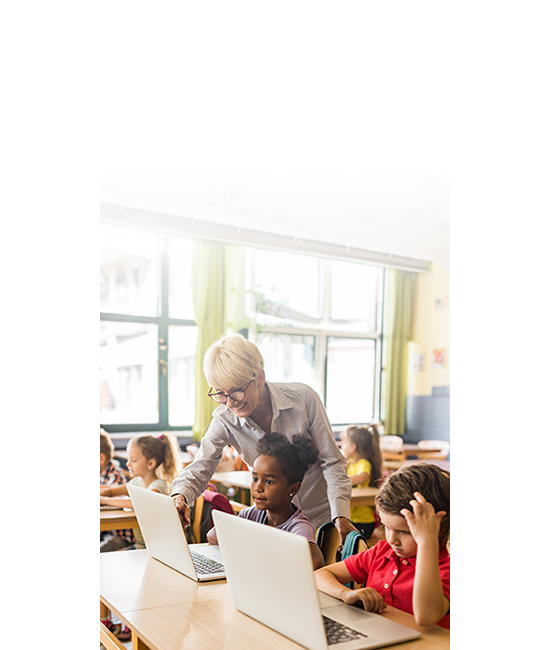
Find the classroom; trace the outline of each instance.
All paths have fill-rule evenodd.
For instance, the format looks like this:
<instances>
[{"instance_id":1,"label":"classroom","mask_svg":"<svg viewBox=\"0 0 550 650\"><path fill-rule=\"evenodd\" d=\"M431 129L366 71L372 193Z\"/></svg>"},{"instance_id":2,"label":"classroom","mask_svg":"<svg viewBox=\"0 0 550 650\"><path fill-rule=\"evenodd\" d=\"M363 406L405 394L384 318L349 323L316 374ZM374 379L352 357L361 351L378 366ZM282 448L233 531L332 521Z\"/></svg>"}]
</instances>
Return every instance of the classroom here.
<instances>
[{"instance_id":1,"label":"classroom","mask_svg":"<svg viewBox=\"0 0 550 650\"><path fill-rule=\"evenodd\" d=\"M137 475L129 442L140 436L173 440L179 468L192 468L196 453L210 454L204 435L212 424L215 409L230 413L239 400L250 399L247 385L206 381L205 353L224 336L238 334L260 351L264 370L250 380L261 404L267 390L273 400L277 386L307 385L327 417L331 442L342 460L350 426L368 431L379 443L384 481L398 470L421 463L450 474L450 294L449 179L443 174L374 171L361 178L300 177L292 174L250 178L245 175L168 175L103 173L101 186L100 241L100 427L112 441L112 460L126 481ZM300 648L298 643L235 610L224 579L201 584L148 556L149 544L101 552L102 644L108 649L170 650L182 647L234 648ZM184 498L194 519L186 534L189 544L207 544L200 526L207 518L214 494L222 496L235 516L252 505L251 475L256 477L256 462L243 441L243 452L226 443L221 461L209 465L207 487ZM449 630L437 625L419 626L412 615L391 606L383 616L420 632L420 638L400 643L402 648L449 648ZM116 537L116 530L140 528L131 508L122 509L112 494L112 509L100 510L102 540ZM378 487L352 487L350 506L373 511ZM369 548L387 539L377 512L365 536ZM343 556L319 537L319 526L313 526L327 566ZM307 513L312 493L306 476L295 502ZM210 627L221 632L208 640L203 632ZM120 578L126 570L132 576L122 589ZM278 416L278 407L271 410L268 425ZM179 491L186 496L187 483Z\"/></svg>"}]
</instances>

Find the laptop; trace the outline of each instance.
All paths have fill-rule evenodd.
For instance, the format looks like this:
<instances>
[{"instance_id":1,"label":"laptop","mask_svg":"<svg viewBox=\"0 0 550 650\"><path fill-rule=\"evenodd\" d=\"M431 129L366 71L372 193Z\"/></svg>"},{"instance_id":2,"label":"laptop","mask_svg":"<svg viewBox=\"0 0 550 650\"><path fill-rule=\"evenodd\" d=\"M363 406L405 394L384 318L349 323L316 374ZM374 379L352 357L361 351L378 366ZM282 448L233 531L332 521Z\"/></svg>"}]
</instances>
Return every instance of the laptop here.
<instances>
[{"instance_id":1,"label":"laptop","mask_svg":"<svg viewBox=\"0 0 550 650\"><path fill-rule=\"evenodd\" d=\"M227 580L233 604L238 610L310 650L359 650L381 647L420 638L420 633L377 614L368 612L350 605L317 590L314 579L309 544L305 537L230 515L216 510L213 516L227 574Z\"/></svg>"},{"instance_id":2,"label":"laptop","mask_svg":"<svg viewBox=\"0 0 550 650\"><path fill-rule=\"evenodd\" d=\"M128 491L147 550L152 557L196 581L205 581L222 579L226 577L219 545L189 545L178 513L172 498L134 485L127 484Z\"/></svg>"}]
</instances>

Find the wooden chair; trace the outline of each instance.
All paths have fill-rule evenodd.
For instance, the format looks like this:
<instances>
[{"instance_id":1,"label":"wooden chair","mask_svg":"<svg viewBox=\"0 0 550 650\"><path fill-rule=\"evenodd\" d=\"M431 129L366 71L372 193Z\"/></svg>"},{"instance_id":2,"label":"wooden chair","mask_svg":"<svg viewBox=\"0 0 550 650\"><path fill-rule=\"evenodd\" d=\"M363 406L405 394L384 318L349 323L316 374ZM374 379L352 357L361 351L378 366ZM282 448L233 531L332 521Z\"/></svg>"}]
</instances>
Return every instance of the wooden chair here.
<instances>
[{"instance_id":1,"label":"wooden chair","mask_svg":"<svg viewBox=\"0 0 550 650\"><path fill-rule=\"evenodd\" d=\"M193 534L195 541L199 542L201 537L200 532L202 516L202 513L204 505L204 496L200 495L195 501L194 510L194 517L192 527Z\"/></svg>"},{"instance_id":2,"label":"wooden chair","mask_svg":"<svg viewBox=\"0 0 550 650\"><path fill-rule=\"evenodd\" d=\"M323 554L326 565L340 561L341 557L338 547L341 545L341 540L338 531L332 522L323 525L317 530L316 541Z\"/></svg>"},{"instance_id":3,"label":"wooden chair","mask_svg":"<svg viewBox=\"0 0 550 650\"><path fill-rule=\"evenodd\" d=\"M406 461L406 455L403 449L403 441L402 437L394 435L382 435L380 438L380 447L384 460L399 461Z\"/></svg>"},{"instance_id":4,"label":"wooden chair","mask_svg":"<svg viewBox=\"0 0 550 650\"><path fill-rule=\"evenodd\" d=\"M443 460L447 459L450 449L450 445L448 441L440 440L420 440L417 444L418 447L427 451L420 451L417 453L419 460L430 458L431 459L436 459Z\"/></svg>"},{"instance_id":5,"label":"wooden chair","mask_svg":"<svg viewBox=\"0 0 550 650\"><path fill-rule=\"evenodd\" d=\"M126 650L126 648L111 632L100 620L100 642L106 650Z\"/></svg>"}]
</instances>

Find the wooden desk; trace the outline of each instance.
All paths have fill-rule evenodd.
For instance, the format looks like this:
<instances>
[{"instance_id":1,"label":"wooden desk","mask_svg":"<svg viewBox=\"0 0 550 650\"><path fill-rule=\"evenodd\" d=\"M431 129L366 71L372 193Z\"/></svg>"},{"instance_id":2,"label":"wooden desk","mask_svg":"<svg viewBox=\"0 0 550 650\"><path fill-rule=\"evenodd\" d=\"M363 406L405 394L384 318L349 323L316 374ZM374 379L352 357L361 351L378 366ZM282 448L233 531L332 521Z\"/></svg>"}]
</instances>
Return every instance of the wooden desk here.
<instances>
[{"instance_id":1,"label":"wooden desk","mask_svg":"<svg viewBox=\"0 0 550 650\"><path fill-rule=\"evenodd\" d=\"M136 516L133 510L100 510L100 531L119 530L139 528Z\"/></svg>"},{"instance_id":2,"label":"wooden desk","mask_svg":"<svg viewBox=\"0 0 550 650\"><path fill-rule=\"evenodd\" d=\"M216 472L210 481L220 483L227 486L249 489L251 482L251 471L232 471L228 472ZM352 489L351 506L374 506L374 497L378 491L378 488L370 487L362 488L356 487Z\"/></svg>"},{"instance_id":3,"label":"wooden desk","mask_svg":"<svg viewBox=\"0 0 550 650\"><path fill-rule=\"evenodd\" d=\"M436 459L432 459L428 458L422 459L412 459L401 461L384 461L384 465L386 470L395 470L401 467L406 466L420 462L437 465L437 466L450 472L450 461Z\"/></svg>"},{"instance_id":4,"label":"wooden desk","mask_svg":"<svg viewBox=\"0 0 550 650\"><path fill-rule=\"evenodd\" d=\"M250 471L230 471L226 472L215 472L211 479L212 482L216 483L220 483L229 487L235 487L249 489L251 484L252 476Z\"/></svg>"},{"instance_id":5,"label":"wooden desk","mask_svg":"<svg viewBox=\"0 0 550 650\"><path fill-rule=\"evenodd\" d=\"M219 472L215 472L210 481L214 483L219 483L227 487L232 487L237 488L243 491L241 495L241 503L247 505L251 505L250 488L252 476L250 471L234 470L235 471Z\"/></svg>"},{"instance_id":6,"label":"wooden desk","mask_svg":"<svg viewBox=\"0 0 550 650\"><path fill-rule=\"evenodd\" d=\"M148 556L147 550L100 553L100 600L110 609L132 630L132 650L181 650L185 648L198 648L204 650L303 650L302 647L236 610L231 603L228 585L225 580L199 584ZM391 607L382 615L421 632L422 638L394 647L405 650L448 650L450 643L450 632L437 626L422 628L416 625L412 616Z\"/></svg>"},{"instance_id":7,"label":"wooden desk","mask_svg":"<svg viewBox=\"0 0 550 650\"><path fill-rule=\"evenodd\" d=\"M374 498L378 491L378 488L374 487L352 487L352 495L350 501L350 507L366 506L374 507Z\"/></svg>"},{"instance_id":8,"label":"wooden desk","mask_svg":"<svg viewBox=\"0 0 550 650\"><path fill-rule=\"evenodd\" d=\"M396 462L400 460L404 461L413 456L417 456L419 460L430 454L441 451L441 449L427 449L419 447L416 443L404 443L401 448L393 449L381 449L383 457L388 461Z\"/></svg>"}]
</instances>

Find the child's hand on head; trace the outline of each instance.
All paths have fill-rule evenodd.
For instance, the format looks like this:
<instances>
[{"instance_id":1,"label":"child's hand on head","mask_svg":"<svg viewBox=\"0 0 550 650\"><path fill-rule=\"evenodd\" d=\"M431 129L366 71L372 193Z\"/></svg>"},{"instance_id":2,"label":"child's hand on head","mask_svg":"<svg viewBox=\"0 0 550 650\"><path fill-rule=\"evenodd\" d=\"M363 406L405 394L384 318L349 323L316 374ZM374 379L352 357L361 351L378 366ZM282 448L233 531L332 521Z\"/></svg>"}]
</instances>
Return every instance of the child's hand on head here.
<instances>
[{"instance_id":1,"label":"child's hand on head","mask_svg":"<svg viewBox=\"0 0 550 650\"><path fill-rule=\"evenodd\" d=\"M412 513L407 509L401 510L401 514L407 521L411 534L418 545L438 539L440 527L440 522L445 515L445 511L440 511L436 513L432 504L427 501L420 492L414 492L415 499L410 501L413 509Z\"/></svg>"},{"instance_id":2,"label":"child's hand on head","mask_svg":"<svg viewBox=\"0 0 550 650\"><path fill-rule=\"evenodd\" d=\"M387 606L382 597L374 588L363 588L361 589L354 589L346 591L342 598L346 604L355 605L361 605L366 611L378 613L382 612Z\"/></svg>"}]
</instances>

